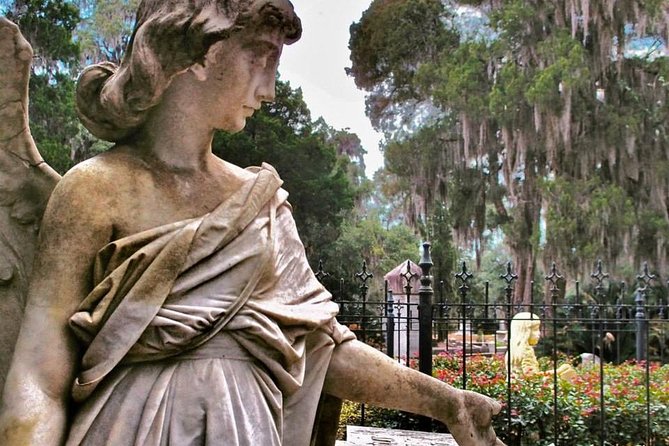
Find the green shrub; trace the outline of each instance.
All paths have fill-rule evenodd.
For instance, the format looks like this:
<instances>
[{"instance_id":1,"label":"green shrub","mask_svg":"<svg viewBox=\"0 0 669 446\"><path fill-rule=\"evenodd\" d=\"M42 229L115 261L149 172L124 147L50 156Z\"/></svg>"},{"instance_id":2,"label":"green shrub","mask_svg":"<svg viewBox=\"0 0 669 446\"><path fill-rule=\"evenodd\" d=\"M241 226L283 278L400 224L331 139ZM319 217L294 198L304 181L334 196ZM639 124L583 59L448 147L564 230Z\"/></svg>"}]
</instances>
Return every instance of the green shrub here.
<instances>
[{"instance_id":1,"label":"green shrub","mask_svg":"<svg viewBox=\"0 0 669 446\"><path fill-rule=\"evenodd\" d=\"M495 431L509 445L547 446L555 443L555 427L559 436L558 443L573 446L588 446L600 443L601 422L600 413L600 386L599 367L579 367L575 378L571 381L558 380L557 387L553 383L552 362L549 358L541 358L539 362L544 373L526 379L512 381L510 412L507 407L507 383L503 356L473 356L467 360L467 388L492 397L503 403L504 408L494 421ZM646 368L644 363L627 362L620 365L604 364L604 403L606 445L626 446L643 444L648 429L651 445L669 446L669 365L649 364L650 426L646 426ZM406 429L416 429L416 417L400 412L367 407L365 424L371 426ZM456 387L462 387L462 362L460 356L441 354L434 358L433 376ZM360 423L359 406L346 402L340 425ZM554 417L554 394L557 390L557 417ZM436 425L434 430L443 431L444 425Z\"/></svg>"}]
</instances>

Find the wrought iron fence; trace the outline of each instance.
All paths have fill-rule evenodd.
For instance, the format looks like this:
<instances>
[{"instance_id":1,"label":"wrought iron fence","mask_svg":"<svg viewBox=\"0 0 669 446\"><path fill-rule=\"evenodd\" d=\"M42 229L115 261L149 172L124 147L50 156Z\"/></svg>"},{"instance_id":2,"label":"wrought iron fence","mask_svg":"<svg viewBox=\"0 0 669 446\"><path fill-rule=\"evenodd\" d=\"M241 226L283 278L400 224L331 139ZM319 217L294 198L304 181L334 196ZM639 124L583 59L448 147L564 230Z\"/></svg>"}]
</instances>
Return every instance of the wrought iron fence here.
<instances>
[{"instance_id":1,"label":"wrought iron fence","mask_svg":"<svg viewBox=\"0 0 669 446\"><path fill-rule=\"evenodd\" d=\"M382 292L370 292L369 282L372 277L364 263L355 278L357 285L356 293L347 292L344 279L323 281L328 276L321 262L316 275L329 288L340 307L339 321L355 331L359 339L378 348L399 361L416 366L422 373L433 374L433 359L440 354L458 359L459 371L458 385L466 389L470 383L469 364L478 355L501 358L506 354L508 342L513 336L511 323L514 315L521 312L539 315L542 325L542 342L536 346L537 355L545 358L549 365L545 374L552 389L552 401L547 409L551 419L543 428L540 440L527 435L516 413L517 387L512 376L510 361L506 361L503 419L506 425L497 432L508 445L550 444L572 446L573 440L564 440L563 427L565 409L557 398L562 390L558 373L561 360L588 362L598 377L591 390L598 405L593 410L598 416L597 441L588 444L612 445L617 444L669 445L669 418L655 419L657 405L651 395L651 369L669 363L669 280L665 289L645 264L634 286L612 280L598 261L590 277L589 292L583 292L580 282L573 282L573 296L561 298L566 281L554 263L545 278L546 293L526 304L514 304L514 281L518 278L509 262L499 278L504 290L502 298L491 298L490 283L484 282L481 302L472 300L472 274L464 262L455 277L456 291L447 296L443 283L436 284L435 291L430 277L431 261L428 243L425 243L419 264L423 274L413 273L408 265L403 277L404 287L401 293L389 291L387 281ZM608 380L605 364L619 364L633 360L643 371L643 379L628 384L643 387L644 405L643 414L637 414L634 423L642 427L642 437L628 443L612 441L607 424L609 417L606 392ZM365 409L362 405L361 421L365 424ZM431 427L423 420L420 426L424 429ZM542 287L532 282L532 290Z\"/></svg>"}]
</instances>

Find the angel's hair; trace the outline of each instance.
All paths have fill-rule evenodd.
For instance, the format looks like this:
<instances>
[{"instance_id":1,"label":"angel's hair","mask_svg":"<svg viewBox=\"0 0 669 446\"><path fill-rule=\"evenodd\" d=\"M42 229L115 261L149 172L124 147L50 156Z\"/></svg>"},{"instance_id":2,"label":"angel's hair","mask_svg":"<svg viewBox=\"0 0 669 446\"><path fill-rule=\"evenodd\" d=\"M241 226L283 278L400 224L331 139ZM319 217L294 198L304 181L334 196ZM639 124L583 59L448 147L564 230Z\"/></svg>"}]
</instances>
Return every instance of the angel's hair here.
<instances>
[{"instance_id":1,"label":"angel's hair","mask_svg":"<svg viewBox=\"0 0 669 446\"><path fill-rule=\"evenodd\" d=\"M532 330L540 326L541 322L538 316L535 314L527 312L522 312L515 315L511 322L509 350L511 358L512 364L519 363L522 361L525 346L529 345L529 340L531 336Z\"/></svg>"},{"instance_id":2,"label":"angel's hair","mask_svg":"<svg viewBox=\"0 0 669 446\"><path fill-rule=\"evenodd\" d=\"M147 111L159 103L162 95L174 77L196 63L202 63L211 45L246 27L252 26L258 29L279 29L284 33L287 45L294 42L301 36L301 25L289 0L143 0L138 8L136 24L124 58L119 66L109 62L105 62L86 68L79 78L77 88L77 111L84 126L94 135L102 139L114 142L123 141L139 129L146 118Z\"/></svg>"}]
</instances>

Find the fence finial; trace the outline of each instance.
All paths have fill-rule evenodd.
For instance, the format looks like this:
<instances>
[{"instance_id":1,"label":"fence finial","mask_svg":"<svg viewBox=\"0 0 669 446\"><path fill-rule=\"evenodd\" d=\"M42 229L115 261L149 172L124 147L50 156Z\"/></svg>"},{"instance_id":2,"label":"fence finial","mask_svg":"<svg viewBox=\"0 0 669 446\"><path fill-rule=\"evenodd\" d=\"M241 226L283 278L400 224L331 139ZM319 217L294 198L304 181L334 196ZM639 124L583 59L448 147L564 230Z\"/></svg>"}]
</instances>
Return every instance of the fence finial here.
<instances>
[{"instance_id":1,"label":"fence finial","mask_svg":"<svg viewBox=\"0 0 669 446\"><path fill-rule=\"evenodd\" d=\"M431 244L428 242L424 242L422 245L422 251L421 258L419 262L419 265L423 271L423 276L429 275L429 272L433 265L433 262L431 257L430 250Z\"/></svg>"},{"instance_id":2,"label":"fence finial","mask_svg":"<svg viewBox=\"0 0 669 446\"><path fill-rule=\"evenodd\" d=\"M640 283L639 291L645 293L648 289L648 287L652 281L656 278L656 275L651 274L649 271L648 263L644 262L642 273L641 275L637 275L637 279Z\"/></svg>"},{"instance_id":3,"label":"fence finial","mask_svg":"<svg viewBox=\"0 0 669 446\"><path fill-rule=\"evenodd\" d=\"M595 271L590 274L591 278L595 280L596 284L595 288L595 292L598 297L601 297L604 288L603 284L603 280L609 277L609 273L604 273L601 259L598 259L597 263L596 261Z\"/></svg>"},{"instance_id":4,"label":"fence finial","mask_svg":"<svg viewBox=\"0 0 669 446\"><path fill-rule=\"evenodd\" d=\"M404 287L406 293L410 295L412 288L412 281L419 277L419 274L415 273L411 270L411 261L407 259L406 268L406 272L400 274L401 277L405 279L406 283Z\"/></svg>"},{"instance_id":5,"label":"fence finial","mask_svg":"<svg viewBox=\"0 0 669 446\"><path fill-rule=\"evenodd\" d=\"M367 270L367 266L366 261L363 261L362 267L362 271L355 274L355 276L365 284L369 279L373 277L373 274L368 272Z\"/></svg>"},{"instance_id":6,"label":"fence finial","mask_svg":"<svg viewBox=\"0 0 669 446\"><path fill-rule=\"evenodd\" d=\"M557 267L554 261L553 263L552 261L550 273L548 276L545 276L545 280L549 281L551 285L550 290L552 295L556 296L558 291L559 291L558 282L564 278L557 270Z\"/></svg>"},{"instance_id":7,"label":"fence finial","mask_svg":"<svg viewBox=\"0 0 669 446\"><path fill-rule=\"evenodd\" d=\"M461 281L461 285L457 288L464 294L469 290L468 282L473 276L467 269L466 262L462 261L462 268L460 273L455 273L455 277Z\"/></svg>"},{"instance_id":8,"label":"fence finial","mask_svg":"<svg viewBox=\"0 0 669 446\"><path fill-rule=\"evenodd\" d=\"M319 261L318 269L314 275L315 275L318 281L322 281L323 278L330 276L330 274L324 270L323 262L321 258Z\"/></svg>"},{"instance_id":9,"label":"fence finial","mask_svg":"<svg viewBox=\"0 0 669 446\"><path fill-rule=\"evenodd\" d=\"M518 278L517 274L515 274L512 270L512 264L509 260L507 263L506 269L506 273L501 275L500 274L500 278L504 280L507 284L507 287L511 286L511 283Z\"/></svg>"}]
</instances>

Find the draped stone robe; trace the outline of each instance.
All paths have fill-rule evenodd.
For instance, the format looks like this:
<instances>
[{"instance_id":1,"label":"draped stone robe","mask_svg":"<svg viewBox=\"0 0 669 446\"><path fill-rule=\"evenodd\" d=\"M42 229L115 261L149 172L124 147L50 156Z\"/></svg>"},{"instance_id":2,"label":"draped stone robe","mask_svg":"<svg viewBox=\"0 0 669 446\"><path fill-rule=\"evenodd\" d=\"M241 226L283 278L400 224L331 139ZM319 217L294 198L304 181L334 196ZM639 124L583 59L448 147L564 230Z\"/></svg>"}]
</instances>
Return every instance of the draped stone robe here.
<instances>
[{"instance_id":1,"label":"draped stone robe","mask_svg":"<svg viewBox=\"0 0 669 446\"><path fill-rule=\"evenodd\" d=\"M335 320L338 307L310 270L280 180L271 166L263 165L241 188L207 215L154 228L110 243L97 253L94 271L94 287L69 322L85 349L72 392L77 408L66 445L164 446L214 445L309 446L327 367L335 345L355 337Z\"/></svg>"}]
</instances>

